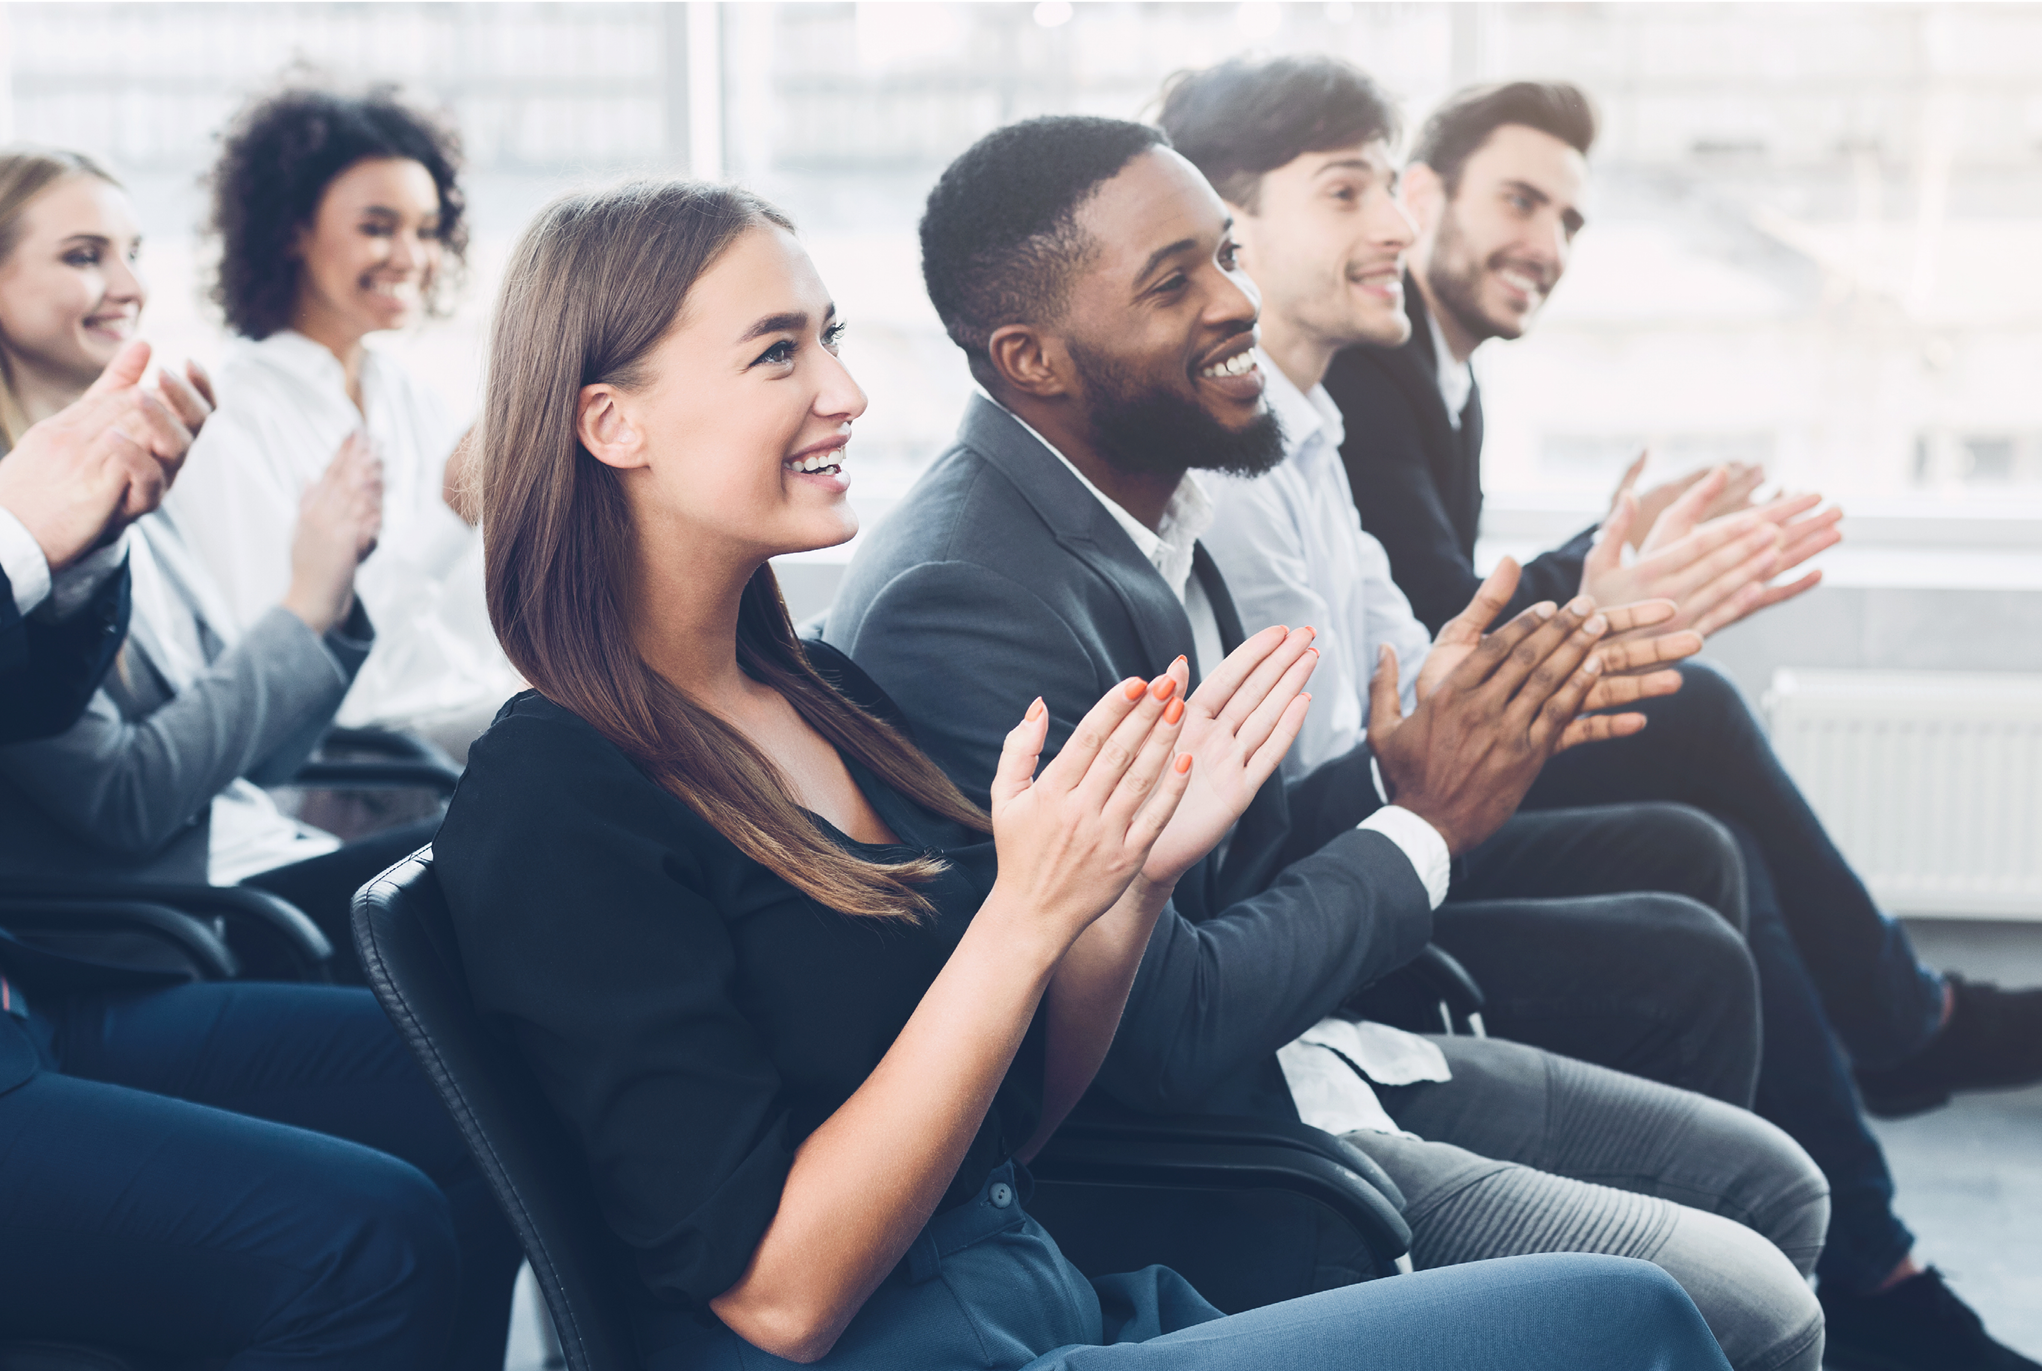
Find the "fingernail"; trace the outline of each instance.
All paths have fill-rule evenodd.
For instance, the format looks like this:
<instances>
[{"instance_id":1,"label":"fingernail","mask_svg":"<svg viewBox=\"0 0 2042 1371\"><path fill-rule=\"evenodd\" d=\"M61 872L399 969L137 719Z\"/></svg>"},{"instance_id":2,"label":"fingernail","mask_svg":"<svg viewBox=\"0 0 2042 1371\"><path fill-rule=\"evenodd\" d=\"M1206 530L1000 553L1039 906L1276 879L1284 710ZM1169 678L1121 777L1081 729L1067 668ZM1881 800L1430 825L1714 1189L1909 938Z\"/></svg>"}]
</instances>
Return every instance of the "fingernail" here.
<instances>
[{"instance_id":1,"label":"fingernail","mask_svg":"<svg viewBox=\"0 0 2042 1371\"><path fill-rule=\"evenodd\" d=\"M1126 682L1123 687L1124 697L1130 701L1137 700L1148 687L1146 683L1137 677Z\"/></svg>"},{"instance_id":2,"label":"fingernail","mask_svg":"<svg viewBox=\"0 0 2042 1371\"><path fill-rule=\"evenodd\" d=\"M1150 692L1158 701L1168 701L1176 692L1178 683L1173 676L1165 675L1157 678L1149 685Z\"/></svg>"},{"instance_id":3,"label":"fingernail","mask_svg":"<svg viewBox=\"0 0 2042 1371\"><path fill-rule=\"evenodd\" d=\"M1584 674L1591 675L1599 675L1602 669L1602 664L1600 659L1596 657L1590 657L1583 665L1581 669Z\"/></svg>"},{"instance_id":4,"label":"fingernail","mask_svg":"<svg viewBox=\"0 0 2042 1371\"><path fill-rule=\"evenodd\" d=\"M1549 602L1541 602L1532 607L1534 615L1541 620L1548 620L1556 614L1556 606Z\"/></svg>"},{"instance_id":5,"label":"fingernail","mask_svg":"<svg viewBox=\"0 0 2042 1371\"><path fill-rule=\"evenodd\" d=\"M1163 712L1163 719L1166 724L1175 725L1181 718L1184 712L1184 705L1182 699L1173 699L1166 706Z\"/></svg>"},{"instance_id":6,"label":"fingernail","mask_svg":"<svg viewBox=\"0 0 2042 1371\"><path fill-rule=\"evenodd\" d=\"M1301 630L1305 633L1311 635L1316 636L1316 631L1314 627L1307 625Z\"/></svg>"},{"instance_id":7,"label":"fingernail","mask_svg":"<svg viewBox=\"0 0 2042 1371\"><path fill-rule=\"evenodd\" d=\"M1587 620L1583 626L1585 630L1591 634L1599 634L1605 631L1608 625L1606 616L1598 613Z\"/></svg>"},{"instance_id":8,"label":"fingernail","mask_svg":"<svg viewBox=\"0 0 2042 1371\"><path fill-rule=\"evenodd\" d=\"M1037 697L1030 706L1025 716L1026 720L1033 721L1041 717L1046 711L1046 707L1041 697Z\"/></svg>"},{"instance_id":9,"label":"fingernail","mask_svg":"<svg viewBox=\"0 0 2042 1371\"><path fill-rule=\"evenodd\" d=\"M1175 765L1176 771L1180 774L1187 774L1192 764L1192 756L1188 752L1179 755Z\"/></svg>"},{"instance_id":10,"label":"fingernail","mask_svg":"<svg viewBox=\"0 0 2042 1371\"><path fill-rule=\"evenodd\" d=\"M1188 657L1181 655L1172 662L1173 667L1181 664L1188 665Z\"/></svg>"},{"instance_id":11,"label":"fingernail","mask_svg":"<svg viewBox=\"0 0 2042 1371\"><path fill-rule=\"evenodd\" d=\"M1579 615L1586 615L1592 612L1595 608L1593 600L1586 596L1576 596L1567 606L1569 612Z\"/></svg>"}]
</instances>

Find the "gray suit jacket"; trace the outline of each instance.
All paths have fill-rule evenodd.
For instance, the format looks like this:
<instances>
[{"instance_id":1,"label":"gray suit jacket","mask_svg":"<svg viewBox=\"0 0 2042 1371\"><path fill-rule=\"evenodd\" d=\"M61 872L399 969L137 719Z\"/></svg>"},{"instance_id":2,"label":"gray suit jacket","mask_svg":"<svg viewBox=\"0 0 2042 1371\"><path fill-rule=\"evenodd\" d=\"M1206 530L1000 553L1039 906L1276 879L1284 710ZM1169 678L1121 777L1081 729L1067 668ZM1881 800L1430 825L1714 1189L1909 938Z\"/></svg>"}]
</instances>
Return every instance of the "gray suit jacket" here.
<instances>
[{"instance_id":1,"label":"gray suit jacket","mask_svg":"<svg viewBox=\"0 0 2042 1371\"><path fill-rule=\"evenodd\" d=\"M956 439L889 518L866 536L828 615L824 636L855 660L900 705L919 742L965 791L983 804L1003 738L1039 693L1050 711L1052 755L1106 689L1132 675L1155 676L1180 654L1194 657L1191 627L1178 598L1105 509L1048 449L999 406L975 396ZM1364 748L1327 764L1290 787L1272 777L1237 825L1222 868L1209 856L1187 873L1155 930L1098 1086L1123 1103L1154 1112L1248 1112L1297 1117L1273 1054L1362 984L1414 957L1431 935L1428 895L1410 863L1388 839L1354 826L1378 805ZM1218 570L1200 548L1195 563L1229 649L1241 640L1241 626Z\"/></svg>"},{"instance_id":2,"label":"gray suit jacket","mask_svg":"<svg viewBox=\"0 0 2042 1371\"><path fill-rule=\"evenodd\" d=\"M322 637L282 607L271 610L229 649L201 617L198 627L209 665L187 689L176 693L137 638L132 636L75 725L51 739L0 748L0 874L81 874L198 882L206 881L211 799L238 777L270 785L286 781L320 741L371 645L373 632L358 600L351 618Z\"/></svg>"}]
</instances>

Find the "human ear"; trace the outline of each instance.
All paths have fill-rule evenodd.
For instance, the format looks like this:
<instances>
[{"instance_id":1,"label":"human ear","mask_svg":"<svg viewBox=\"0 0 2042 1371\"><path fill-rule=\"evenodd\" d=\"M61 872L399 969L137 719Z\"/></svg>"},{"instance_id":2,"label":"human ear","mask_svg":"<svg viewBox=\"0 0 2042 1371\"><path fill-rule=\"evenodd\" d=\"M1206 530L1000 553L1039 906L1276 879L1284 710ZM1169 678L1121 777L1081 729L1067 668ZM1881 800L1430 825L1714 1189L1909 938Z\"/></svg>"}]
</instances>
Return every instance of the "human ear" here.
<instances>
[{"instance_id":1,"label":"human ear","mask_svg":"<svg viewBox=\"0 0 2042 1371\"><path fill-rule=\"evenodd\" d=\"M643 437L626 412L624 394L613 385L599 383L583 387L579 393L577 409L577 433L582 445L599 461L619 470L648 466Z\"/></svg>"},{"instance_id":2,"label":"human ear","mask_svg":"<svg viewBox=\"0 0 2042 1371\"><path fill-rule=\"evenodd\" d=\"M1427 164L1415 162L1406 166L1401 177L1399 195L1421 236L1429 236L1437 227L1446 202L1445 186L1438 173Z\"/></svg>"},{"instance_id":3,"label":"human ear","mask_svg":"<svg viewBox=\"0 0 2042 1371\"><path fill-rule=\"evenodd\" d=\"M1043 398L1069 393L1067 355L1055 341L1040 336L1032 326L1015 324L1003 326L994 332L988 342L987 353L993 371L1004 383L1029 396Z\"/></svg>"}]
</instances>

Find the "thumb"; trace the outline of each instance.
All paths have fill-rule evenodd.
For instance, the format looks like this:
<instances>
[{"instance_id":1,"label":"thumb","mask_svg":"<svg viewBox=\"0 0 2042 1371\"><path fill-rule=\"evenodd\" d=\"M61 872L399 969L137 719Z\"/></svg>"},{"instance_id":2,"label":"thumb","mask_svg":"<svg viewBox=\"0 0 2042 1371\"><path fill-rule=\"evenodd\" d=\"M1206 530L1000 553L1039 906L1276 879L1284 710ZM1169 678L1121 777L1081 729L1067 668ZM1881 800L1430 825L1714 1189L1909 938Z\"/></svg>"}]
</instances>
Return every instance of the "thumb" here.
<instances>
[{"instance_id":1,"label":"thumb","mask_svg":"<svg viewBox=\"0 0 2042 1371\"><path fill-rule=\"evenodd\" d=\"M995 815L1010 801L1030 788L1047 734L1047 709L1039 696L1030 706L1021 722L1006 736L994 779L990 788L991 808Z\"/></svg>"},{"instance_id":2,"label":"thumb","mask_svg":"<svg viewBox=\"0 0 2042 1371\"><path fill-rule=\"evenodd\" d=\"M1520 575L1519 567L1514 558L1505 555L1479 587L1466 609L1443 626L1435 639L1436 644L1477 643L1508 605L1517 587Z\"/></svg>"},{"instance_id":3,"label":"thumb","mask_svg":"<svg viewBox=\"0 0 2042 1371\"><path fill-rule=\"evenodd\" d=\"M1585 561L1583 583L1622 568L1621 551L1628 540L1639 513L1637 497L1627 488L1622 488L1598 532L1595 542Z\"/></svg>"},{"instance_id":4,"label":"thumb","mask_svg":"<svg viewBox=\"0 0 2042 1371\"><path fill-rule=\"evenodd\" d=\"M1613 495L1612 508L1628 493L1634 489L1640 479L1649 459L1649 449L1642 449L1638 455L1626 470Z\"/></svg>"},{"instance_id":5,"label":"thumb","mask_svg":"<svg viewBox=\"0 0 2042 1371\"><path fill-rule=\"evenodd\" d=\"M1377 667L1370 680L1367 731L1372 745L1383 739L1403 720L1399 679L1399 663L1394 649L1385 643L1380 650Z\"/></svg>"},{"instance_id":6,"label":"thumb","mask_svg":"<svg viewBox=\"0 0 2042 1371\"><path fill-rule=\"evenodd\" d=\"M1654 540L1660 545L1684 536L1691 531L1728 483L1729 471L1719 465L1691 485L1663 511L1651 532L1660 535Z\"/></svg>"},{"instance_id":7,"label":"thumb","mask_svg":"<svg viewBox=\"0 0 2042 1371\"><path fill-rule=\"evenodd\" d=\"M145 340L135 339L123 346L87 391L86 396L101 395L138 384L147 368L151 354L151 347Z\"/></svg>"}]
</instances>

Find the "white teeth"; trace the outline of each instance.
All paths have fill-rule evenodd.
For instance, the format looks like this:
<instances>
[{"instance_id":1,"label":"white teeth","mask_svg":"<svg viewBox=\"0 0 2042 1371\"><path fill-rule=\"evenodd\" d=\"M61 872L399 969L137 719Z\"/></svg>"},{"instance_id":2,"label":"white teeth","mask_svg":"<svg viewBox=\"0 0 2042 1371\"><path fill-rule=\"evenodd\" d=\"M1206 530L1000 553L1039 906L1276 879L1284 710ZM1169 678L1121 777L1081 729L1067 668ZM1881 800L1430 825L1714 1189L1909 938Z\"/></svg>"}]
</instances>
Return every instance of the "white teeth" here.
<instances>
[{"instance_id":1,"label":"white teeth","mask_svg":"<svg viewBox=\"0 0 2042 1371\"><path fill-rule=\"evenodd\" d=\"M842 449L835 449L792 460L784 464L791 470L803 473L812 473L827 469L836 469L841 465Z\"/></svg>"},{"instance_id":2,"label":"white teeth","mask_svg":"<svg viewBox=\"0 0 2042 1371\"><path fill-rule=\"evenodd\" d=\"M1527 294L1539 294L1543 288L1531 278L1512 272L1504 271L1499 273L1504 282L1515 289Z\"/></svg>"},{"instance_id":3,"label":"white teeth","mask_svg":"<svg viewBox=\"0 0 2042 1371\"><path fill-rule=\"evenodd\" d=\"M1225 360L1202 370L1201 375L1213 378L1222 378L1242 375L1255 367L1255 360L1252 350L1245 350Z\"/></svg>"}]
</instances>

